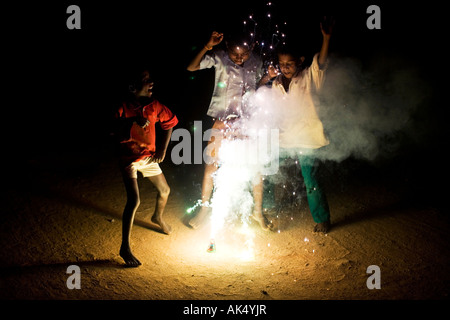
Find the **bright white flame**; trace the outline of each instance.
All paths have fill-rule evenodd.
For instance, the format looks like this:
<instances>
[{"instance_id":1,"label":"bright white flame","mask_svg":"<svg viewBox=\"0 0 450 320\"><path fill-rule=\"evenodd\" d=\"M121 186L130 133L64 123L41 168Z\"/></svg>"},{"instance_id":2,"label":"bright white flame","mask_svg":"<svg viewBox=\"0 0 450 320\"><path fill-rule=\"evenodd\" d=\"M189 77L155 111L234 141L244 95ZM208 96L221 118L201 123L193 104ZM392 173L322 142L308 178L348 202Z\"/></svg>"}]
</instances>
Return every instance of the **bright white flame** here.
<instances>
[{"instance_id":1,"label":"bright white flame","mask_svg":"<svg viewBox=\"0 0 450 320\"><path fill-rule=\"evenodd\" d=\"M242 261L253 261L255 258L254 250L252 249L247 249L243 251L242 251L239 257Z\"/></svg>"},{"instance_id":2,"label":"bright white flame","mask_svg":"<svg viewBox=\"0 0 450 320\"><path fill-rule=\"evenodd\" d=\"M244 239L237 245L241 248L235 251L240 259L246 261L254 260L255 256L254 243L254 231L248 227L254 209L253 186L260 182L261 174L273 174L278 171L279 149L278 141L279 141L278 129L272 129L275 110L271 110L270 93L262 89L256 94L243 97L247 116L243 116L227 123L228 128L222 132L223 138L217 153L218 169L213 173L214 187L213 194L209 203L212 211L211 216L211 222L210 239L216 239L216 253L220 252L221 244L218 240L219 233L222 237L224 228L237 222L242 227L239 232ZM229 233L224 235L230 237Z\"/></svg>"},{"instance_id":3,"label":"bright white flame","mask_svg":"<svg viewBox=\"0 0 450 320\"><path fill-rule=\"evenodd\" d=\"M212 212L211 217L211 232L210 237L215 238L224 227L237 221L242 225L239 233L243 234L245 238L242 250L238 250L238 257L244 261L250 261L254 259L253 240L254 236L248 224L254 205L252 193L252 181L254 180L256 172L248 164L242 163L236 155L245 155L246 141L238 139L234 140L229 140L223 139L219 152L220 166L213 175L215 188L211 201ZM220 244L216 245L220 248Z\"/></svg>"},{"instance_id":4,"label":"bright white flame","mask_svg":"<svg viewBox=\"0 0 450 320\"><path fill-rule=\"evenodd\" d=\"M239 256L241 260L246 261L252 261L255 259L254 244L254 239L255 235L253 231L251 230L246 222L245 221L241 229L241 233L245 235L245 238L244 247Z\"/></svg>"}]
</instances>

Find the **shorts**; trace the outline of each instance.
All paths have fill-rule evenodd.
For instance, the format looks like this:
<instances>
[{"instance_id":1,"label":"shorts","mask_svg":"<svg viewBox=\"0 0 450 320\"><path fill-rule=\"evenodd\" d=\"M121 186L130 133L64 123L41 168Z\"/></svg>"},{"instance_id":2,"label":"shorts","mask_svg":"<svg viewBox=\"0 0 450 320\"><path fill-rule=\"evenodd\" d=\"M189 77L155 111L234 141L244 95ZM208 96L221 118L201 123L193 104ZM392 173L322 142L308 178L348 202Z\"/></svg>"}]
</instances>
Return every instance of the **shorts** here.
<instances>
[{"instance_id":1,"label":"shorts","mask_svg":"<svg viewBox=\"0 0 450 320\"><path fill-rule=\"evenodd\" d=\"M162 173L162 171L158 163L150 161L153 160L149 157L135 162L133 162L129 165L125 167L121 168L123 176L126 178L133 178L137 179L137 171L141 172L144 178L145 177L150 177L158 175Z\"/></svg>"}]
</instances>

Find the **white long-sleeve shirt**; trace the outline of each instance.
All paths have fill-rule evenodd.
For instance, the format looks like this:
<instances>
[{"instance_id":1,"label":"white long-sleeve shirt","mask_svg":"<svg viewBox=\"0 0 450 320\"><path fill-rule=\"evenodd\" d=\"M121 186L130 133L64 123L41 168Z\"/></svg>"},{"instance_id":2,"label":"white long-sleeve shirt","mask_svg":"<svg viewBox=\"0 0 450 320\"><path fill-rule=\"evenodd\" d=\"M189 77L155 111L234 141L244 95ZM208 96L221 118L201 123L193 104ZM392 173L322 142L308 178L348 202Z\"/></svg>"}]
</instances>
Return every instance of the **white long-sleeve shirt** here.
<instances>
[{"instance_id":1,"label":"white long-sleeve shirt","mask_svg":"<svg viewBox=\"0 0 450 320\"><path fill-rule=\"evenodd\" d=\"M291 80L288 92L285 91L281 81L281 75L276 78L272 85L276 99L278 117L277 121L279 129L279 138L280 148L297 148L316 149L330 144L324 133L323 125L317 114L316 106L318 103L316 93L321 87L325 79L326 64L323 68L319 68L318 59L318 54L316 54L313 59L311 66L302 70L300 74Z\"/></svg>"}]
</instances>

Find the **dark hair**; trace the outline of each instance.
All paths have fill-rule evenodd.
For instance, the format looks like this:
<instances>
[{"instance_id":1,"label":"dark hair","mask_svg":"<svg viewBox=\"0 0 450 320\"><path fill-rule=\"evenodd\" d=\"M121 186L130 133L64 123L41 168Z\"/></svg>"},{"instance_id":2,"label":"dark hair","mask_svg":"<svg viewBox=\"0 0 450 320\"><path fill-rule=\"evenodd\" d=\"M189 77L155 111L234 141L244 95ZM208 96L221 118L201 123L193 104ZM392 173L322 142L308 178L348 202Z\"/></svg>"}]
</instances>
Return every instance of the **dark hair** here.
<instances>
[{"instance_id":1,"label":"dark hair","mask_svg":"<svg viewBox=\"0 0 450 320\"><path fill-rule=\"evenodd\" d=\"M155 72L154 68L153 68L146 64L143 64L139 65L130 65L128 69L125 74L125 78L126 84L127 86L131 85L137 87L141 86L144 72L147 71L149 72L151 78L154 79L156 75Z\"/></svg>"},{"instance_id":2,"label":"dark hair","mask_svg":"<svg viewBox=\"0 0 450 320\"><path fill-rule=\"evenodd\" d=\"M295 60L300 61L300 60L302 57L303 56L299 47L291 44L285 44L278 46L276 51L278 56L280 54L287 55L291 55Z\"/></svg>"},{"instance_id":3,"label":"dark hair","mask_svg":"<svg viewBox=\"0 0 450 320\"><path fill-rule=\"evenodd\" d=\"M249 49L251 49L254 43L254 39L248 34L243 32L234 32L227 35L226 34L225 40L227 48L238 47L245 47Z\"/></svg>"}]
</instances>

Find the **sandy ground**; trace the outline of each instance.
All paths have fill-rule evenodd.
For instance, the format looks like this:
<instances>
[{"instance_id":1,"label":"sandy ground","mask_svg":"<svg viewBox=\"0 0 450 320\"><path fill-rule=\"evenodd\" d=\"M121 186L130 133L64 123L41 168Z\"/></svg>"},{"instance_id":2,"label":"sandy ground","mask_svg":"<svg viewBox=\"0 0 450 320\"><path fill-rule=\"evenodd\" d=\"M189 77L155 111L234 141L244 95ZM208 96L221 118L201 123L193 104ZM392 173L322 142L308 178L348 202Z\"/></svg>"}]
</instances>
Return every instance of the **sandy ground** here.
<instances>
[{"instance_id":1,"label":"sandy ground","mask_svg":"<svg viewBox=\"0 0 450 320\"><path fill-rule=\"evenodd\" d=\"M238 225L230 226L221 238L216 239L217 252L207 253L209 227L193 230L186 225L186 210L199 198L202 166L173 166L168 160L162 166L172 190L165 215L174 232L170 235L159 234L149 222L154 205L155 191L148 181L140 178L141 202L132 235L132 249L143 265L136 269L125 268L118 253L121 239L121 215L126 198L120 174L109 151L105 149L78 154L66 154L65 164L53 155L42 155L26 160L28 170L13 174L3 203L0 228L0 299L64 299L107 300L112 299L203 300L276 300L331 299L335 300L412 299L449 299L449 243L447 239L449 223L448 212L443 212L433 200L430 181L423 181L415 170L400 161L382 166L371 166L355 161L325 166L324 173L334 228L327 235L312 232L314 224L304 197L298 207L286 207L278 216L270 215L277 227L275 232L264 232L255 223L250 226L254 234L254 259L245 262L237 256L244 240ZM369 276L366 272L369 265L379 265L381 273L381 289L368 290L366 283ZM66 272L69 265L80 266L81 289L68 290L66 283L69 276Z\"/></svg>"}]
</instances>

